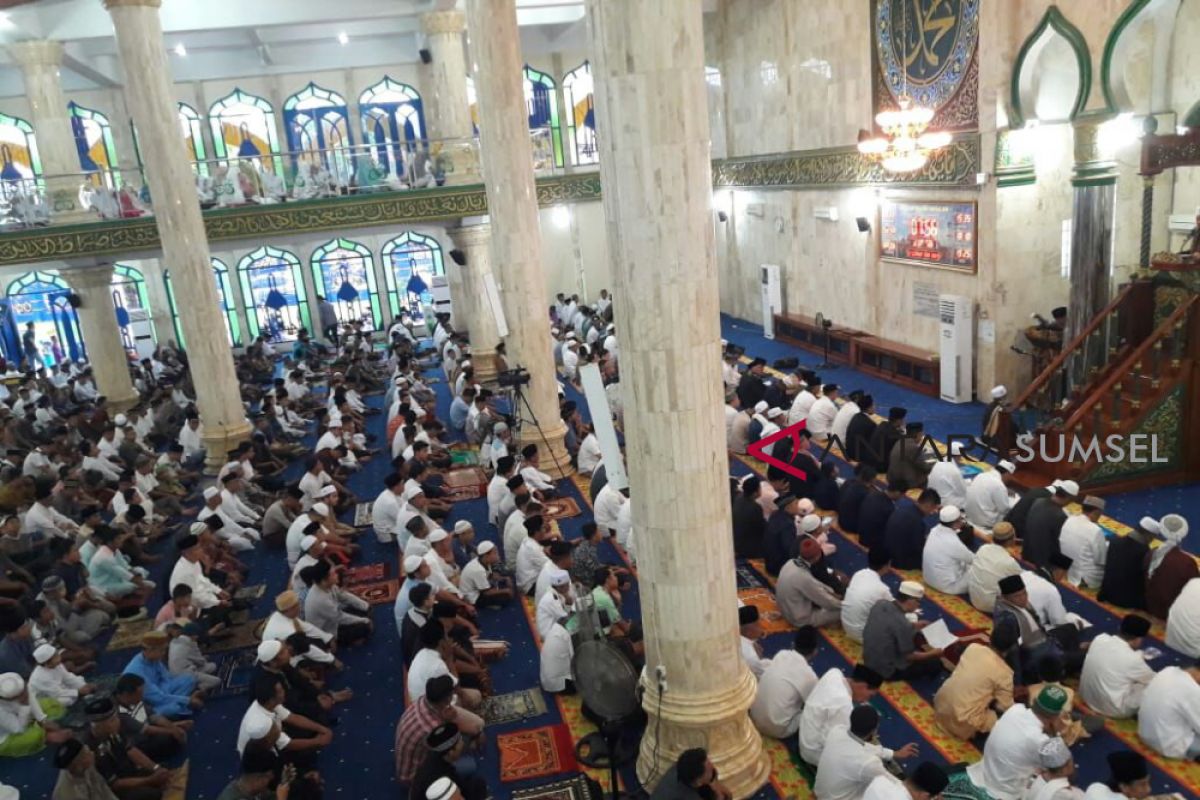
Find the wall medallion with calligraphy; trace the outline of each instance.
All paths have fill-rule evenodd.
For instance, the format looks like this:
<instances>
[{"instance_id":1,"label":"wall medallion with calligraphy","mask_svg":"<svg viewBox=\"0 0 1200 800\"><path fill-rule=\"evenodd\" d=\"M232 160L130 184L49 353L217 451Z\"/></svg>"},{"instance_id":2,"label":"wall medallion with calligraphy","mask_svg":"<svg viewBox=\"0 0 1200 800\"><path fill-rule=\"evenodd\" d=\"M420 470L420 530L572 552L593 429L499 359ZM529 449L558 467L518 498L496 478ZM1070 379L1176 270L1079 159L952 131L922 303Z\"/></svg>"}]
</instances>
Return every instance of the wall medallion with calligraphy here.
<instances>
[{"instance_id":1,"label":"wall medallion with calligraphy","mask_svg":"<svg viewBox=\"0 0 1200 800\"><path fill-rule=\"evenodd\" d=\"M931 128L943 130L970 130L978 128L978 74L977 47L979 35L979 0L873 0L874 107L876 112L897 107L897 99L907 90L915 104L936 110Z\"/></svg>"}]
</instances>

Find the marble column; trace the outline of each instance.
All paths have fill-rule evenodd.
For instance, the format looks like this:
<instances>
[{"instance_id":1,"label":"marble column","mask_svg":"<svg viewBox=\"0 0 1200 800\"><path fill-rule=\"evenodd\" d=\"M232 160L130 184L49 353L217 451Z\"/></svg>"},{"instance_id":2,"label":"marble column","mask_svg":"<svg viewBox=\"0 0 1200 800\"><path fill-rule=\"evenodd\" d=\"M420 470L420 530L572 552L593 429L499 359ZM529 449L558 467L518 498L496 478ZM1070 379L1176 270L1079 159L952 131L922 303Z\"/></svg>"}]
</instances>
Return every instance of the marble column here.
<instances>
[{"instance_id":1,"label":"marble column","mask_svg":"<svg viewBox=\"0 0 1200 800\"><path fill-rule=\"evenodd\" d=\"M210 251L194 187L194 177L184 149L179 146L179 125L159 14L160 0L102 0L113 19L117 44L126 80L126 98L137 129L151 192L155 200L155 220L163 247L162 265L169 269L179 305L180 321L187 343L187 351L209 458L208 468L215 471L226 461L227 451L249 436L250 426L246 419L229 345L223 333L225 326L210 262Z\"/></svg>"},{"instance_id":2,"label":"marble column","mask_svg":"<svg viewBox=\"0 0 1200 800\"><path fill-rule=\"evenodd\" d=\"M131 382L128 355L122 340L113 302L111 283L114 269L110 263L71 270L67 274L67 280L80 296L81 302L77 314L89 363L92 367L98 391L107 398L110 408L116 411L126 410L138 402L139 397Z\"/></svg>"},{"instance_id":3,"label":"marble column","mask_svg":"<svg viewBox=\"0 0 1200 800\"><path fill-rule=\"evenodd\" d=\"M492 275L491 254L491 225L486 223L450 228L448 232L458 250L464 254L466 262L462 267L447 261L447 269L457 268L462 284L462 292L465 302L461 315L456 313L454 325L459 326L459 318L470 337L472 361L478 383L492 382L496 376L496 346L499 341L496 319L486 293L487 276Z\"/></svg>"},{"instance_id":4,"label":"marble column","mask_svg":"<svg viewBox=\"0 0 1200 800\"><path fill-rule=\"evenodd\" d=\"M467 72L463 35L466 29L465 14L457 9L424 13L420 19L432 59L427 71L429 79L424 97L426 118L431 149L445 175L445 183L451 185L476 184L480 181L479 164L468 100L466 80Z\"/></svg>"},{"instance_id":5,"label":"marble column","mask_svg":"<svg viewBox=\"0 0 1200 800\"><path fill-rule=\"evenodd\" d=\"M638 564L646 647L644 710L651 716L641 742L637 772L650 789L686 749L704 746L735 798L750 797L766 782L770 766L748 714L757 686L739 652L735 566L731 538L721 386L711 378L711 366L720 359L719 302L714 233L709 126L703 52L701 0L588 0L587 11L599 137L599 160L614 286L630 495L638 530ZM668 689L660 694L656 673L664 668Z\"/></svg>"},{"instance_id":6,"label":"marble column","mask_svg":"<svg viewBox=\"0 0 1200 800\"><path fill-rule=\"evenodd\" d=\"M61 85L60 70L63 58L63 44L52 40L30 40L9 44L9 53L21 70L43 172L46 177L47 199L56 222L76 222L89 220L92 216L79 204L79 192L83 179L78 153L72 131L67 101Z\"/></svg>"},{"instance_id":7,"label":"marble column","mask_svg":"<svg viewBox=\"0 0 1200 800\"><path fill-rule=\"evenodd\" d=\"M481 146L491 229L491 254L508 331L505 343L508 367L526 367L533 379L524 391L530 407L521 404L513 410L521 423L518 439L521 444L536 443L541 450L541 469L559 478L573 471L564 446L565 427L559 413L555 366L550 345L548 302L542 259L538 206L522 79L522 61L514 0L467 0L468 29L479 32L471 42L480 115ZM541 431L533 424L534 418L540 423Z\"/></svg>"}]
</instances>

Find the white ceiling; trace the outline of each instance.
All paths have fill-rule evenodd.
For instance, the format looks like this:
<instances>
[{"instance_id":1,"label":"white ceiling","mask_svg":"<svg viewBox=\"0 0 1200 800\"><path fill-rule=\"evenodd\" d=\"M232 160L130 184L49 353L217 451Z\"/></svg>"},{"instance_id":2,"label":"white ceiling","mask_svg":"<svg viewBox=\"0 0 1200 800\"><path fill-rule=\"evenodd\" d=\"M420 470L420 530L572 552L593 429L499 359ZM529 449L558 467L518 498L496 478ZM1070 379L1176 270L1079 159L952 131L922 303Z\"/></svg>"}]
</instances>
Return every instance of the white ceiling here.
<instances>
[{"instance_id":1,"label":"white ceiling","mask_svg":"<svg viewBox=\"0 0 1200 800\"><path fill-rule=\"evenodd\" d=\"M421 13L462 4L459 0L242 0L162 0L161 17L174 80L197 81L416 62L423 43L420 31ZM110 18L100 0L40 0L0 12L0 45L24 39L50 38L65 42L66 54L62 75L66 91L118 87L123 82ZM558 51L579 51L587 49L583 0L517 0L523 50L528 57ZM0 96L23 95L19 71L0 47ZM184 57L172 51L180 44L187 51ZM348 37L346 45L338 40L343 32Z\"/></svg>"}]
</instances>

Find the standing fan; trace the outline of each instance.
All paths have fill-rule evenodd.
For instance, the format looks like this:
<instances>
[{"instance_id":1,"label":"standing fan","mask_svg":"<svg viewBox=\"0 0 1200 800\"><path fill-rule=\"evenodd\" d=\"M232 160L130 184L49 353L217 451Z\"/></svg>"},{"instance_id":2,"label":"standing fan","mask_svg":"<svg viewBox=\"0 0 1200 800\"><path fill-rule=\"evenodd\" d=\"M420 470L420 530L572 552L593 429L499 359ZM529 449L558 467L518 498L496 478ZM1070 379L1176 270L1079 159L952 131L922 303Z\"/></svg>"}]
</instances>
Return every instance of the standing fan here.
<instances>
[{"instance_id":1,"label":"standing fan","mask_svg":"<svg viewBox=\"0 0 1200 800\"><path fill-rule=\"evenodd\" d=\"M636 757L635 750L622 742L622 731L628 722L638 714L639 705L637 697L638 677L633 666L617 647L604 639L602 626L590 597L584 594L577 609L579 628L572 667L576 685L587 708L600 719L598 730L581 738L576 745L576 757L579 762L593 768L609 768L612 800L619 800L618 769L633 762Z\"/></svg>"},{"instance_id":2,"label":"standing fan","mask_svg":"<svg viewBox=\"0 0 1200 800\"><path fill-rule=\"evenodd\" d=\"M819 369L828 369L833 367L829 360L830 346L830 329L833 325L832 321L826 319L821 312L817 312L814 322L816 326L822 329L823 335L823 362L816 367Z\"/></svg>"}]
</instances>

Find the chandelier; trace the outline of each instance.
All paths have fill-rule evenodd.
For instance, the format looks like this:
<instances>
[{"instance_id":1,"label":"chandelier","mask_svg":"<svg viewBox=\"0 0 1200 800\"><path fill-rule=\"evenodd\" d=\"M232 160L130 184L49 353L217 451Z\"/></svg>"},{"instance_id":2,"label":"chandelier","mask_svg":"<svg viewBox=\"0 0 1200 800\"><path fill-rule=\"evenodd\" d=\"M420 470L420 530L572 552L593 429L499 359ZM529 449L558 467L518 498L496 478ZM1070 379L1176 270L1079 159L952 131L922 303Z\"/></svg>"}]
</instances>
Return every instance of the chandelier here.
<instances>
[{"instance_id":1,"label":"chandelier","mask_svg":"<svg viewBox=\"0 0 1200 800\"><path fill-rule=\"evenodd\" d=\"M916 171L925 165L933 152L948 145L951 140L950 134L945 132L927 132L926 128L934 116L931 109L913 105L907 94L900 96L898 109L880 112L876 117L876 123L886 136L871 136L865 131L860 132L858 147L859 152L877 159L887 171L895 173L907 173Z\"/></svg>"},{"instance_id":2,"label":"chandelier","mask_svg":"<svg viewBox=\"0 0 1200 800\"><path fill-rule=\"evenodd\" d=\"M901 68L903 75L903 86L897 109L879 112L875 118L878 127L886 136L873 136L865 130L859 132L858 152L878 160L885 170L894 173L909 173L917 171L927 163L932 152L944 147L950 143L951 135L945 132L927 132L926 130L934 115L933 109L913 105L907 86L907 68L908 58L907 3L902 3L903 19L900 32L902 41L903 57Z\"/></svg>"}]
</instances>

